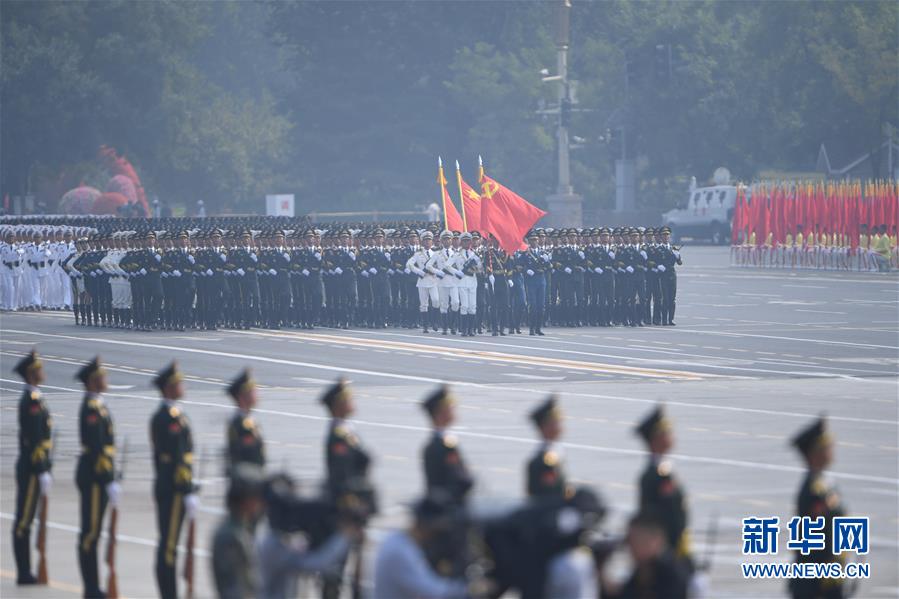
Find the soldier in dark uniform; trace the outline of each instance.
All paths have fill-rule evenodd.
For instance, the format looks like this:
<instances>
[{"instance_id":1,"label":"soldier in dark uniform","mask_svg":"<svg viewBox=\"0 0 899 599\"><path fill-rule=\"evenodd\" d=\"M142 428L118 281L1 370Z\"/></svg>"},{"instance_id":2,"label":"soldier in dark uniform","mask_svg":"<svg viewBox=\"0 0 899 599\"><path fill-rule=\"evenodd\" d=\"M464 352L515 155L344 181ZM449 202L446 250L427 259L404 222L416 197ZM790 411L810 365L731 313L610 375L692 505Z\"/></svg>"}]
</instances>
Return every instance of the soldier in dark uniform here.
<instances>
[{"instance_id":1,"label":"soldier in dark uniform","mask_svg":"<svg viewBox=\"0 0 899 599\"><path fill-rule=\"evenodd\" d=\"M492 336L505 336L504 330L508 322L508 314L510 305L509 282L509 276L511 272L508 268L509 256L499 247L495 238L491 237L489 246L485 254L484 267L488 285L487 293L492 313Z\"/></svg>"},{"instance_id":2,"label":"soldier in dark uniform","mask_svg":"<svg viewBox=\"0 0 899 599\"><path fill-rule=\"evenodd\" d=\"M18 406L19 436L19 451L16 463L16 503L15 524L12 531L14 553L17 571L17 585L35 585L38 581L31 571L30 547L31 529L40 497L49 491L52 481L51 471L52 421L49 411L42 398L39 386L44 380L42 362L34 349L17 363L14 370L26 383Z\"/></svg>"},{"instance_id":3,"label":"soldier in dark uniform","mask_svg":"<svg viewBox=\"0 0 899 599\"><path fill-rule=\"evenodd\" d=\"M545 335L542 331L543 313L545 304L546 286L545 272L550 266L546 256L538 246L539 237L535 229L527 235L528 249L520 254L518 261L524 275L524 285L527 295L529 335Z\"/></svg>"},{"instance_id":4,"label":"soldier in dark uniform","mask_svg":"<svg viewBox=\"0 0 899 599\"><path fill-rule=\"evenodd\" d=\"M676 305L677 281L676 266L682 264L680 250L671 246L670 241L671 229L664 226L661 230L661 242L658 249L659 256L660 284L660 290L662 298L662 306L661 325L675 326L673 321Z\"/></svg>"},{"instance_id":5,"label":"soldier in dark uniform","mask_svg":"<svg viewBox=\"0 0 899 599\"><path fill-rule=\"evenodd\" d=\"M464 501L474 482L458 448L456 437L446 432L455 420L455 400L450 393L448 387L444 385L428 396L422 404L431 421L433 433L423 452L423 457L426 485L426 496L438 491L454 502L460 503Z\"/></svg>"},{"instance_id":6,"label":"soldier in dark uniform","mask_svg":"<svg viewBox=\"0 0 899 599\"><path fill-rule=\"evenodd\" d=\"M152 418L150 428L155 474L154 489L159 535L156 557L156 577L160 595L164 599L175 599L177 595L176 580L177 546L184 517L192 519L198 506L197 489L192 478L193 446L189 420L175 403L183 396L182 375L174 361L173 362L157 374L153 382L160 392L162 400L158 409Z\"/></svg>"},{"instance_id":7,"label":"soldier in dark uniform","mask_svg":"<svg viewBox=\"0 0 899 599\"><path fill-rule=\"evenodd\" d=\"M249 370L243 370L230 384L227 388L227 392L237 404L237 410L229 423L227 435L228 443L228 471L232 471L237 464L246 462L261 466L265 466L265 450L261 432L251 413L258 401L255 381L252 377Z\"/></svg>"},{"instance_id":8,"label":"soldier in dark uniform","mask_svg":"<svg viewBox=\"0 0 899 599\"><path fill-rule=\"evenodd\" d=\"M255 237L259 247L256 253L258 257L257 270L257 276L260 298L259 302L260 310L260 326L266 328L273 328L274 299L272 285L272 278L270 262L273 254L268 231L262 231Z\"/></svg>"},{"instance_id":9,"label":"soldier in dark uniform","mask_svg":"<svg viewBox=\"0 0 899 599\"><path fill-rule=\"evenodd\" d=\"M340 379L327 389L321 398L331 417L325 449L326 461L326 489L333 504L339 506L350 501L362 493L370 493L372 488L368 478L368 472L371 461L369 454L362 446L350 423L346 420L354 413L355 407L351 394L344 380ZM343 567L339 576L325 576L322 592L324 599L338 599Z\"/></svg>"},{"instance_id":10,"label":"soldier in dark uniform","mask_svg":"<svg viewBox=\"0 0 899 599\"><path fill-rule=\"evenodd\" d=\"M76 377L86 388L79 415L81 451L76 470L76 482L80 498L81 511L80 532L78 539L78 559L86 598L102 598L106 594L99 588L97 549L107 502L116 506L120 493L120 488L114 477L115 444L113 422L101 395L108 388L106 371L101 365L99 358L95 358L79 370Z\"/></svg>"},{"instance_id":11,"label":"soldier in dark uniform","mask_svg":"<svg viewBox=\"0 0 899 599\"><path fill-rule=\"evenodd\" d=\"M661 256L658 245L655 241L655 229L647 228L644 234L644 249L647 254L646 270L646 305L643 312L643 319L645 324L661 325L661 286L659 277L660 273L658 267Z\"/></svg>"},{"instance_id":12,"label":"soldier in dark uniform","mask_svg":"<svg viewBox=\"0 0 899 599\"><path fill-rule=\"evenodd\" d=\"M159 323L160 309L163 297L162 279L161 275L162 267L162 255L156 246L157 237L154 231L149 231L146 236L146 247L141 257L139 272L143 277L142 291L144 295L144 325L143 330L151 330L156 329Z\"/></svg>"},{"instance_id":13,"label":"soldier in dark uniform","mask_svg":"<svg viewBox=\"0 0 899 599\"><path fill-rule=\"evenodd\" d=\"M833 517L843 517L846 513L839 492L825 479L824 472L833 461L833 439L828 429L826 419L822 416L802 430L793 438L792 445L803 457L807 470L798 493L796 515L801 517L824 518L825 550L812 550L807 556L797 551L796 558L801 563L828 563L841 561L843 555L834 555L832 551ZM846 586L841 578L803 579L790 579L789 590L793 599L841 599L849 595Z\"/></svg>"},{"instance_id":14,"label":"soldier in dark uniform","mask_svg":"<svg viewBox=\"0 0 899 599\"><path fill-rule=\"evenodd\" d=\"M636 302L632 311L631 326L644 326L644 318L645 312L648 302L646 283L647 261L648 255L641 243L642 228L631 228L630 241L633 249L631 253L631 264L634 269L632 276L632 280L636 297Z\"/></svg>"},{"instance_id":15,"label":"soldier in dark uniform","mask_svg":"<svg viewBox=\"0 0 899 599\"><path fill-rule=\"evenodd\" d=\"M130 248L120 261L119 267L127 273L131 292L132 304L132 313L133 329L138 330L143 330L145 321L145 309L144 276L141 272L144 251L142 247L143 240L132 236L129 242Z\"/></svg>"},{"instance_id":16,"label":"soldier in dark uniform","mask_svg":"<svg viewBox=\"0 0 899 599\"><path fill-rule=\"evenodd\" d=\"M551 396L530 413L530 419L538 430L541 440L540 446L537 451L527 464L527 496L533 498L551 497L566 498L569 492L569 488L566 482L559 451L555 444L562 434L562 415L557 403L555 396Z\"/></svg>"},{"instance_id":17,"label":"soldier in dark uniform","mask_svg":"<svg viewBox=\"0 0 899 599\"><path fill-rule=\"evenodd\" d=\"M273 244L268 253L267 265L269 269L269 281L272 297L272 316L270 320L270 327L276 329L289 324L289 316L291 301L291 288L289 275L291 267L291 256L284 244L285 238L284 231L275 231Z\"/></svg>"},{"instance_id":18,"label":"soldier in dark uniform","mask_svg":"<svg viewBox=\"0 0 899 599\"><path fill-rule=\"evenodd\" d=\"M167 276L168 286L168 291L166 295L166 312L170 327L177 331L183 331L192 321L191 313L196 289L193 273L195 268L196 259L189 249L189 235L187 231L181 231L177 236L177 246L165 251L163 262Z\"/></svg>"},{"instance_id":19,"label":"soldier in dark uniform","mask_svg":"<svg viewBox=\"0 0 899 599\"><path fill-rule=\"evenodd\" d=\"M671 463L664 457L673 447L673 437L671 424L662 407L658 405L636 428L636 432L644 441L650 453L650 460L639 481L640 494L639 499L640 511L654 515L664 528L668 544L675 558L683 562L688 571L693 572L693 560L687 528L688 516L685 492L673 473Z\"/></svg>"},{"instance_id":20,"label":"soldier in dark uniform","mask_svg":"<svg viewBox=\"0 0 899 599\"><path fill-rule=\"evenodd\" d=\"M303 324L306 329L313 329L318 322L323 304L322 257L322 249L315 244L315 230L309 229L304 234L304 243L302 269L300 270L304 309Z\"/></svg>"},{"instance_id":21,"label":"soldier in dark uniform","mask_svg":"<svg viewBox=\"0 0 899 599\"><path fill-rule=\"evenodd\" d=\"M373 245L369 249L366 262L368 268L372 302L371 309L371 324L373 328L386 328L390 298L390 284L388 272L391 268L391 252L384 246L385 234L382 229L377 229L373 236Z\"/></svg>"},{"instance_id":22,"label":"soldier in dark uniform","mask_svg":"<svg viewBox=\"0 0 899 599\"><path fill-rule=\"evenodd\" d=\"M612 326L615 304L616 269L615 264L616 256L615 249L611 242L609 229L604 227L599 229L599 245L596 249L594 261L594 270L598 275L598 283L599 321L600 326L608 327Z\"/></svg>"},{"instance_id":23,"label":"soldier in dark uniform","mask_svg":"<svg viewBox=\"0 0 899 599\"><path fill-rule=\"evenodd\" d=\"M247 329L256 325L260 317L260 291L257 274L258 260L257 249L254 245L252 234L248 229L240 233L241 246L233 248L229 256L229 262L234 264L234 274L232 281L237 283L240 291L237 326Z\"/></svg>"}]
</instances>

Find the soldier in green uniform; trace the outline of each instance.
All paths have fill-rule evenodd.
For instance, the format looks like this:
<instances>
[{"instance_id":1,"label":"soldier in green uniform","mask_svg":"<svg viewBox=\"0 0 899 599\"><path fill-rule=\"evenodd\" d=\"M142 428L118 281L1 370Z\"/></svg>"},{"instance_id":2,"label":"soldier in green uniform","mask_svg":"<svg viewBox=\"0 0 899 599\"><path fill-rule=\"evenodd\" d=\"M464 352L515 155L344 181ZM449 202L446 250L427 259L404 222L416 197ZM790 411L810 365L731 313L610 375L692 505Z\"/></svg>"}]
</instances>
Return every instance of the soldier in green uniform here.
<instances>
[{"instance_id":1,"label":"soldier in green uniform","mask_svg":"<svg viewBox=\"0 0 899 599\"><path fill-rule=\"evenodd\" d=\"M50 490L52 482L50 452L52 448L52 420L48 409L42 398L39 386L44 380L43 366L37 352L33 350L19 361L13 370L24 380L25 385L18 409L19 433L19 452L16 464L16 504L15 525L12 533L18 585L30 585L38 583L31 571L30 548L31 526L35 516L39 498Z\"/></svg>"},{"instance_id":2,"label":"soldier in green uniform","mask_svg":"<svg viewBox=\"0 0 899 599\"><path fill-rule=\"evenodd\" d=\"M671 463L664 458L673 446L673 437L671 423L662 406L657 406L634 430L644 441L650 454L649 462L641 475L639 483L639 501L640 511L655 516L664 527L668 544L676 559L683 561L688 570L692 571L693 560L687 528L688 518L685 493L673 472Z\"/></svg>"},{"instance_id":3,"label":"soldier in green uniform","mask_svg":"<svg viewBox=\"0 0 899 599\"><path fill-rule=\"evenodd\" d=\"M527 464L527 495L532 498L549 497L565 498L569 491L564 474L559 451L555 444L561 436L562 430L562 415L555 396L551 396L530 413L530 418L538 430L541 440L540 447Z\"/></svg>"},{"instance_id":4,"label":"soldier in green uniform","mask_svg":"<svg viewBox=\"0 0 899 599\"><path fill-rule=\"evenodd\" d=\"M152 418L150 428L155 472L154 493L156 502L159 536L156 558L156 576L160 594L163 599L177 598L176 569L177 544L184 517L193 518L199 503L192 477L193 447L189 420L175 403L183 397L182 374L174 361L156 374L153 382L160 392L162 400L158 409Z\"/></svg>"},{"instance_id":5,"label":"soldier in green uniform","mask_svg":"<svg viewBox=\"0 0 899 599\"><path fill-rule=\"evenodd\" d=\"M251 414L251 410L257 405L257 398L256 383L249 370L245 369L235 378L227 388L227 392L233 399L237 405L237 411L231 419L228 426L228 471L232 471L239 463L250 463L261 467L265 466L265 452L263 440L258 426Z\"/></svg>"},{"instance_id":6,"label":"soldier in green uniform","mask_svg":"<svg viewBox=\"0 0 899 599\"><path fill-rule=\"evenodd\" d=\"M797 515L801 517L824 518L825 549L812 551L806 556L797 551L798 562L817 563L825 563L839 561L842 556L836 556L831 552L833 517L843 517L846 512L838 492L824 477L824 471L833 462L833 439L828 430L826 419L822 416L798 433L792 441L792 445L797 449L804 459L807 469L806 475L801 484L797 499ZM848 596L846 586L840 578L806 579L790 579L789 590L793 599L839 599Z\"/></svg>"},{"instance_id":7,"label":"soldier in green uniform","mask_svg":"<svg viewBox=\"0 0 899 599\"><path fill-rule=\"evenodd\" d=\"M99 587L97 551L105 511L107 504L116 505L120 494L120 485L115 481L114 470L115 448L113 422L101 395L108 389L106 372L97 356L78 371L76 377L84 386L85 390L79 416L81 451L76 470L76 482L80 496L81 514L78 554L79 562L84 588L84 598L102 598L105 594Z\"/></svg>"},{"instance_id":8,"label":"soldier in green uniform","mask_svg":"<svg viewBox=\"0 0 899 599\"><path fill-rule=\"evenodd\" d=\"M423 452L423 456L426 485L426 494L441 493L455 503L462 503L473 485L473 479L467 468L457 445L457 439L446 431L455 422L455 399L451 394L448 387L443 385L427 397L422 405L430 417L433 433Z\"/></svg>"}]
</instances>

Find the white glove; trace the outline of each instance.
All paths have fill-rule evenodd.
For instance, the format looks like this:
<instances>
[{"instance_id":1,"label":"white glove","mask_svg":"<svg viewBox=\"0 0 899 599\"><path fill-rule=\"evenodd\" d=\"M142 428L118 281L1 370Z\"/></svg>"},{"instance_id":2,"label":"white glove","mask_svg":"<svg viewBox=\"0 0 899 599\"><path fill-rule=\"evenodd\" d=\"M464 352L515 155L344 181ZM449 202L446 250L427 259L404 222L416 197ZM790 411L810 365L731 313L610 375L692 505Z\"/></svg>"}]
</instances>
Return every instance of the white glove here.
<instances>
[{"instance_id":1,"label":"white glove","mask_svg":"<svg viewBox=\"0 0 899 599\"><path fill-rule=\"evenodd\" d=\"M121 496L121 485L117 482L113 481L106 485L106 490L108 498L108 501L111 507L116 507L118 503Z\"/></svg>"},{"instance_id":2,"label":"white glove","mask_svg":"<svg viewBox=\"0 0 899 599\"><path fill-rule=\"evenodd\" d=\"M599 274L603 274L603 269L599 267L595 267L594 270L595 273Z\"/></svg>"},{"instance_id":3,"label":"white glove","mask_svg":"<svg viewBox=\"0 0 899 599\"><path fill-rule=\"evenodd\" d=\"M284 260L290 261L290 255L286 252L285 252L281 255L286 259Z\"/></svg>"},{"instance_id":4,"label":"white glove","mask_svg":"<svg viewBox=\"0 0 899 599\"><path fill-rule=\"evenodd\" d=\"M391 268L387 270L389 275L394 275L396 271L392 268Z\"/></svg>"},{"instance_id":5,"label":"white glove","mask_svg":"<svg viewBox=\"0 0 899 599\"><path fill-rule=\"evenodd\" d=\"M157 262L161 262L162 256L159 254L155 254L155 256L154 256L157 261Z\"/></svg>"},{"instance_id":6,"label":"white glove","mask_svg":"<svg viewBox=\"0 0 899 599\"><path fill-rule=\"evenodd\" d=\"M168 278L169 276L170 275L166 272L162 272L160 273L162 278Z\"/></svg>"},{"instance_id":7,"label":"white glove","mask_svg":"<svg viewBox=\"0 0 899 599\"><path fill-rule=\"evenodd\" d=\"M179 269L178 271L177 269L173 271L173 275L176 277L178 277L182 276L182 274Z\"/></svg>"},{"instance_id":8,"label":"white glove","mask_svg":"<svg viewBox=\"0 0 899 599\"><path fill-rule=\"evenodd\" d=\"M191 264L195 264L195 259L193 255L188 254L188 260Z\"/></svg>"},{"instance_id":9,"label":"white glove","mask_svg":"<svg viewBox=\"0 0 899 599\"><path fill-rule=\"evenodd\" d=\"M658 271L663 272L667 271L666 270L666 267L663 265L658 265Z\"/></svg>"},{"instance_id":10,"label":"white glove","mask_svg":"<svg viewBox=\"0 0 899 599\"><path fill-rule=\"evenodd\" d=\"M95 271L91 271L89 274L93 277L96 277L97 275Z\"/></svg>"},{"instance_id":11,"label":"white glove","mask_svg":"<svg viewBox=\"0 0 899 599\"><path fill-rule=\"evenodd\" d=\"M51 474L49 471L45 471L38 476L38 480L40 488L41 494L46 496L49 492L52 487L53 479Z\"/></svg>"},{"instance_id":12,"label":"white glove","mask_svg":"<svg viewBox=\"0 0 899 599\"><path fill-rule=\"evenodd\" d=\"M581 259L584 259L585 257L585 255L583 251L578 251L578 254Z\"/></svg>"},{"instance_id":13,"label":"white glove","mask_svg":"<svg viewBox=\"0 0 899 599\"><path fill-rule=\"evenodd\" d=\"M488 277L489 282L491 285L495 283L495 276L492 274L491 273Z\"/></svg>"},{"instance_id":14,"label":"white glove","mask_svg":"<svg viewBox=\"0 0 899 599\"><path fill-rule=\"evenodd\" d=\"M373 275L377 274L377 269L373 267L368 269L368 272Z\"/></svg>"},{"instance_id":15,"label":"white glove","mask_svg":"<svg viewBox=\"0 0 899 599\"><path fill-rule=\"evenodd\" d=\"M454 274L455 277L460 280L463 279L464 275L465 274L460 271L456 271Z\"/></svg>"},{"instance_id":16,"label":"white glove","mask_svg":"<svg viewBox=\"0 0 899 599\"><path fill-rule=\"evenodd\" d=\"M632 266L627 266L626 269L627 272L630 273L634 273L634 270Z\"/></svg>"},{"instance_id":17,"label":"white glove","mask_svg":"<svg viewBox=\"0 0 899 599\"><path fill-rule=\"evenodd\" d=\"M354 252L352 251L348 251L347 253L352 259L354 261L356 260L356 256Z\"/></svg>"},{"instance_id":18,"label":"white glove","mask_svg":"<svg viewBox=\"0 0 899 599\"><path fill-rule=\"evenodd\" d=\"M238 268L237 271L236 271L238 275L243 276L245 275L245 271L241 268Z\"/></svg>"},{"instance_id":19,"label":"white glove","mask_svg":"<svg viewBox=\"0 0 899 599\"><path fill-rule=\"evenodd\" d=\"M564 271L566 274L570 274L572 273L572 269L568 267L567 266L564 270Z\"/></svg>"},{"instance_id":20,"label":"white glove","mask_svg":"<svg viewBox=\"0 0 899 599\"><path fill-rule=\"evenodd\" d=\"M308 276L310 275L310 271L309 270L304 268L302 271L301 271L304 276Z\"/></svg>"},{"instance_id":21,"label":"white glove","mask_svg":"<svg viewBox=\"0 0 899 599\"><path fill-rule=\"evenodd\" d=\"M641 250L640 253L641 256L645 259L647 259L647 253L645 251Z\"/></svg>"},{"instance_id":22,"label":"white glove","mask_svg":"<svg viewBox=\"0 0 899 599\"><path fill-rule=\"evenodd\" d=\"M194 493L191 493L184 496L183 500L185 512L185 517L190 520L194 519L197 509L199 508L200 502L199 496Z\"/></svg>"},{"instance_id":23,"label":"white glove","mask_svg":"<svg viewBox=\"0 0 899 599\"><path fill-rule=\"evenodd\" d=\"M366 270L364 270L360 272L360 275L366 278L367 278L370 276L368 271Z\"/></svg>"},{"instance_id":24,"label":"white glove","mask_svg":"<svg viewBox=\"0 0 899 599\"><path fill-rule=\"evenodd\" d=\"M145 268L141 268L141 270L139 272L143 275L147 275L147 272Z\"/></svg>"},{"instance_id":25,"label":"white glove","mask_svg":"<svg viewBox=\"0 0 899 599\"><path fill-rule=\"evenodd\" d=\"M205 273L207 276L211 276L214 274L212 270L211 269L207 269L205 272Z\"/></svg>"},{"instance_id":26,"label":"white glove","mask_svg":"<svg viewBox=\"0 0 899 599\"><path fill-rule=\"evenodd\" d=\"M250 258L255 262L259 261L258 260L258 258L255 253L251 252L250 254Z\"/></svg>"},{"instance_id":27,"label":"white glove","mask_svg":"<svg viewBox=\"0 0 899 599\"><path fill-rule=\"evenodd\" d=\"M507 282L509 287L512 288L514 287L514 284L512 280L508 280Z\"/></svg>"},{"instance_id":28,"label":"white glove","mask_svg":"<svg viewBox=\"0 0 899 599\"><path fill-rule=\"evenodd\" d=\"M526 272L527 275L530 276L534 276L535 274L535 273L532 269L528 269Z\"/></svg>"},{"instance_id":29,"label":"white glove","mask_svg":"<svg viewBox=\"0 0 899 599\"><path fill-rule=\"evenodd\" d=\"M411 274L411 269L407 267L407 268L404 269L405 274Z\"/></svg>"},{"instance_id":30,"label":"white glove","mask_svg":"<svg viewBox=\"0 0 899 599\"><path fill-rule=\"evenodd\" d=\"M550 263L551 261L551 256L547 254L543 256L543 260L547 263Z\"/></svg>"},{"instance_id":31,"label":"white glove","mask_svg":"<svg viewBox=\"0 0 899 599\"><path fill-rule=\"evenodd\" d=\"M681 257L681 255L679 251L673 251L673 253L676 257L676 258L680 259Z\"/></svg>"},{"instance_id":32,"label":"white glove","mask_svg":"<svg viewBox=\"0 0 899 599\"><path fill-rule=\"evenodd\" d=\"M337 266L334 270L335 273L339 275L343 273L342 268L338 267Z\"/></svg>"},{"instance_id":33,"label":"white glove","mask_svg":"<svg viewBox=\"0 0 899 599\"><path fill-rule=\"evenodd\" d=\"M437 270L436 275L439 279L443 279L445 275L444 274L443 272Z\"/></svg>"},{"instance_id":34,"label":"white glove","mask_svg":"<svg viewBox=\"0 0 899 599\"><path fill-rule=\"evenodd\" d=\"M321 253L315 251L314 256L317 260L321 260L322 256Z\"/></svg>"},{"instance_id":35,"label":"white glove","mask_svg":"<svg viewBox=\"0 0 899 599\"><path fill-rule=\"evenodd\" d=\"M224 253L220 254L219 255L219 256L222 261L226 261L227 259L227 258L226 254L222 254Z\"/></svg>"},{"instance_id":36,"label":"white glove","mask_svg":"<svg viewBox=\"0 0 899 599\"><path fill-rule=\"evenodd\" d=\"M277 271L274 269L269 269L268 273L271 275L277 275Z\"/></svg>"},{"instance_id":37,"label":"white glove","mask_svg":"<svg viewBox=\"0 0 899 599\"><path fill-rule=\"evenodd\" d=\"M610 258L615 259L616 256L614 251L609 251L608 253L610 257Z\"/></svg>"},{"instance_id":38,"label":"white glove","mask_svg":"<svg viewBox=\"0 0 899 599\"><path fill-rule=\"evenodd\" d=\"M389 260L391 259L391 254L388 252L384 252L384 256Z\"/></svg>"}]
</instances>

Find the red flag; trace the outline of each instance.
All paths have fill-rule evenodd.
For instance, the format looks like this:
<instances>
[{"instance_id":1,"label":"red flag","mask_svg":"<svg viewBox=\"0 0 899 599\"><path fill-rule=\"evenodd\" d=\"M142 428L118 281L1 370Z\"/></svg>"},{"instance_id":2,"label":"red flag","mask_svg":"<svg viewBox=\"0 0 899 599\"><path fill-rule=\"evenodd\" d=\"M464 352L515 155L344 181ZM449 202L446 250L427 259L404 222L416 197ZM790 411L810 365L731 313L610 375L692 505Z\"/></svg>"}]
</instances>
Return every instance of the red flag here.
<instances>
[{"instance_id":1,"label":"red flag","mask_svg":"<svg viewBox=\"0 0 899 599\"><path fill-rule=\"evenodd\" d=\"M745 194L743 186L739 185L737 190L734 213L732 223L732 229L731 244L736 245L739 237L739 233L743 226L742 211L743 213L743 205L745 201Z\"/></svg>"},{"instance_id":2,"label":"red flag","mask_svg":"<svg viewBox=\"0 0 899 599\"><path fill-rule=\"evenodd\" d=\"M482 194L484 204L482 208L482 224L486 222L486 228L482 232L492 234L506 252L510 254L527 246L523 242L524 237L537 221L547 213L534 206L510 190L483 174L481 178Z\"/></svg>"},{"instance_id":3,"label":"red flag","mask_svg":"<svg viewBox=\"0 0 899 599\"><path fill-rule=\"evenodd\" d=\"M481 196L469 185L462 179L461 172L457 170L457 174L466 230L470 231L480 229L482 208Z\"/></svg>"},{"instance_id":4,"label":"red flag","mask_svg":"<svg viewBox=\"0 0 899 599\"><path fill-rule=\"evenodd\" d=\"M463 220L453 203L447 189L447 181L444 174L442 164L439 160L438 177L438 182L441 188L442 202L442 207L444 215L444 225L446 230L457 231L464 231L464 225Z\"/></svg>"}]
</instances>

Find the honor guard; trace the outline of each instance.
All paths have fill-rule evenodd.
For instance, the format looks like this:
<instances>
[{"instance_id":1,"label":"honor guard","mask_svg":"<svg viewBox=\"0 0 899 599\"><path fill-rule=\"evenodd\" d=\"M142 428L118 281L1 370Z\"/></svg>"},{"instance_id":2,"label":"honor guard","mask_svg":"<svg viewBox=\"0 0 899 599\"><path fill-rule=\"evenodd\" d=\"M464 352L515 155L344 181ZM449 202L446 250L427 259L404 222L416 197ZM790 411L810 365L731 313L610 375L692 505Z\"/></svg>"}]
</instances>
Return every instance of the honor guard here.
<instances>
[{"instance_id":1,"label":"honor guard","mask_svg":"<svg viewBox=\"0 0 899 599\"><path fill-rule=\"evenodd\" d=\"M422 405L431 420L432 435L423 452L427 496L437 492L441 493L457 504L463 502L473 485L473 479L466 466L459 449L456 437L446 432L455 420L455 399L451 394L448 387L444 385L428 396Z\"/></svg>"},{"instance_id":2,"label":"honor guard","mask_svg":"<svg viewBox=\"0 0 899 599\"><path fill-rule=\"evenodd\" d=\"M199 504L192 475L193 446L189 420L175 403L183 397L183 376L176 363L172 363L156 374L153 382L161 394L162 400L158 409L152 418L150 427L155 469L154 493L156 503L159 534L156 557L156 575L160 596L164 599L177 599L176 576L177 545L184 517L192 519Z\"/></svg>"},{"instance_id":3,"label":"honor guard","mask_svg":"<svg viewBox=\"0 0 899 599\"><path fill-rule=\"evenodd\" d=\"M532 230L527 236L528 249L519 256L519 263L524 273L524 283L527 295L529 330L530 335L543 335L542 326L546 292L546 283L545 272L551 268L551 258L539 248L539 237L536 230Z\"/></svg>"},{"instance_id":4,"label":"honor guard","mask_svg":"<svg viewBox=\"0 0 899 599\"><path fill-rule=\"evenodd\" d=\"M807 555L797 552L797 560L801 563L828 563L841 561L842 557L832 554L833 517L843 517L846 512L839 493L825 478L824 473L833 460L833 439L828 429L826 418L822 416L798 433L792 441L792 445L803 456L807 471L798 492L796 516L814 518L824 517L825 549L813 550ZM840 599L849 595L846 586L841 578L802 579L796 578L789 581L789 592L794 599Z\"/></svg>"},{"instance_id":5,"label":"honor guard","mask_svg":"<svg viewBox=\"0 0 899 599\"><path fill-rule=\"evenodd\" d=\"M532 498L547 497L566 497L568 490L562 466L561 457L555 443L561 437L562 429L562 415L556 399L553 395L531 412L530 419L538 430L541 440L540 447L527 464L527 495Z\"/></svg>"},{"instance_id":6,"label":"honor guard","mask_svg":"<svg viewBox=\"0 0 899 599\"><path fill-rule=\"evenodd\" d=\"M33 349L13 369L26 382L18 409L19 431L19 452L16 464L16 504L15 525L13 529L13 545L17 571L17 585L35 585L38 581L31 571L30 549L31 527L40 497L48 492L52 484L51 468L52 430L52 419L38 387L44 380L42 361Z\"/></svg>"},{"instance_id":7,"label":"honor guard","mask_svg":"<svg viewBox=\"0 0 899 599\"><path fill-rule=\"evenodd\" d=\"M245 369L235 378L227 388L227 392L237 404L237 411L231 419L228 426L228 472L232 471L240 463L250 463L261 467L265 465L265 454L264 445L260 430L251 413L258 401L257 396L256 383L249 370Z\"/></svg>"},{"instance_id":8,"label":"honor guard","mask_svg":"<svg viewBox=\"0 0 899 599\"><path fill-rule=\"evenodd\" d=\"M673 437L671 423L667 417L663 408L659 406L652 411L636 428L635 432L643 439L650 453L649 463L640 478L639 486L640 490L639 504L641 512L652 514L664 528L668 544L676 558L684 562L685 566L692 570L692 558L689 537L687 529L688 516L684 491L674 475L670 461L666 460L665 456L673 446Z\"/></svg>"},{"instance_id":9,"label":"honor guard","mask_svg":"<svg viewBox=\"0 0 899 599\"><path fill-rule=\"evenodd\" d=\"M113 422L101 395L108 389L106 370L102 367L99 358L95 358L77 372L76 378L84 385L85 393L80 409L79 424L81 451L76 470L76 482L80 496L81 514L78 548L79 564L84 587L84 598L102 598L105 594L99 587L97 548L107 503L116 506L120 495L120 485L116 482L114 469L115 447Z\"/></svg>"}]
</instances>

